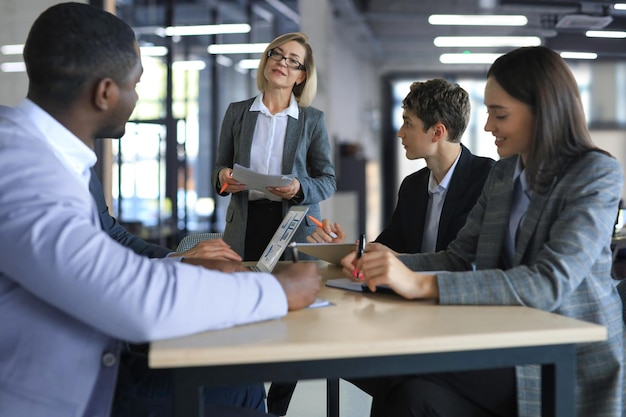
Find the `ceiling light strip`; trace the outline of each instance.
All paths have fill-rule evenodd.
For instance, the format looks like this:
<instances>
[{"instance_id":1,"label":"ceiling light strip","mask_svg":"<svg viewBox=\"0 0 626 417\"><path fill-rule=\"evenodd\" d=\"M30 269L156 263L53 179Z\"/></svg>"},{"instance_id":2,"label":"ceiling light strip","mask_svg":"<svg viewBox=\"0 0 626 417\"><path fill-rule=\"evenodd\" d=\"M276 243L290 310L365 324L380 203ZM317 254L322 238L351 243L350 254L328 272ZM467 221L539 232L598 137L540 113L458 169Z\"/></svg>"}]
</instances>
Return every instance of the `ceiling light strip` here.
<instances>
[{"instance_id":1,"label":"ceiling light strip","mask_svg":"<svg viewBox=\"0 0 626 417\"><path fill-rule=\"evenodd\" d=\"M25 72L26 70L25 63L23 62L6 62L1 64L0 65L0 71L7 73L10 72Z\"/></svg>"},{"instance_id":2,"label":"ceiling light strip","mask_svg":"<svg viewBox=\"0 0 626 417\"><path fill-rule=\"evenodd\" d=\"M502 54L492 53L448 53L440 55L439 59L441 63L446 64L490 64L494 62Z\"/></svg>"},{"instance_id":3,"label":"ceiling light strip","mask_svg":"<svg viewBox=\"0 0 626 417\"><path fill-rule=\"evenodd\" d=\"M598 31L590 30L584 33L586 37L595 38L604 38L621 39L626 38L626 32L622 31Z\"/></svg>"},{"instance_id":4,"label":"ceiling light strip","mask_svg":"<svg viewBox=\"0 0 626 417\"><path fill-rule=\"evenodd\" d=\"M209 54L233 54L256 53L263 53L269 44L270 43L249 43L247 44L212 44L208 46L207 50Z\"/></svg>"},{"instance_id":5,"label":"ceiling light strip","mask_svg":"<svg viewBox=\"0 0 626 417\"><path fill-rule=\"evenodd\" d=\"M474 26L523 26L527 25L528 21L527 17L523 15L462 15L434 14L428 17L428 22L432 25L451 25Z\"/></svg>"},{"instance_id":6,"label":"ceiling light strip","mask_svg":"<svg viewBox=\"0 0 626 417\"><path fill-rule=\"evenodd\" d=\"M174 70L193 71L200 71L206 69L206 63L201 60L188 60L184 61L177 61L173 62L172 66Z\"/></svg>"},{"instance_id":7,"label":"ceiling light strip","mask_svg":"<svg viewBox=\"0 0 626 417\"><path fill-rule=\"evenodd\" d=\"M220 34L243 34L251 32L251 25L244 23L238 24L224 24L202 25L172 26L165 27L157 26L152 26L134 27L133 30L137 36L148 35L155 35L160 37L189 36L215 35Z\"/></svg>"},{"instance_id":8,"label":"ceiling light strip","mask_svg":"<svg viewBox=\"0 0 626 417\"><path fill-rule=\"evenodd\" d=\"M241 60L238 62L238 66L243 69L254 70L258 69L259 63L260 63L260 59L243 59L245 60Z\"/></svg>"},{"instance_id":9,"label":"ceiling light strip","mask_svg":"<svg viewBox=\"0 0 626 417\"><path fill-rule=\"evenodd\" d=\"M148 56L159 57L166 56L168 52L168 48L164 46L141 46L140 48L140 52L142 56Z\"/></svg>"},{"instance_id":10,"label":"ceiling light strip","mask_svg":"<svg viewBox=\"0 0 626 417\"><path fill-rule=\"evenodd\" d=\"M4 55L21 55L23 52L24 45L22 44L15 44L13 45L4 45L0 47L0 52Z\"/></svg>"},{"instance_id":11,"label":"ceiling light strip","mask_svg":"<svg viewBox=\"0 0 626 417\"><path fill-rule=\"evenodd\" d=\"M164 29L165 36L194 36L209 35L224 34L247 33L251 32L251 26L248 24L218 24L214 25L179 26L171 26Z\"/></svg>"},{"instance_id":12,"label":"ceiling light strip","mask_svg":"<svg viewBox=\"0 0 626 417\"><path fill-rule=\"evenodd\" d=\"M593 60L597 59L597 53L585 52L564 51L560 53L560 56L565 59L576 59Z\"/></svg>"},{"instance_id":13,"label":"ceiling light strip","mask_svg":"<svg viewBox=\"0 0 626 417\"><path fill-rule=\"evenodd\" d=\"M541 38L534 36L439 36L434 39L434 45L438 47L512 47L535 46L541 45Z\"/></svg>"}]
</instances>

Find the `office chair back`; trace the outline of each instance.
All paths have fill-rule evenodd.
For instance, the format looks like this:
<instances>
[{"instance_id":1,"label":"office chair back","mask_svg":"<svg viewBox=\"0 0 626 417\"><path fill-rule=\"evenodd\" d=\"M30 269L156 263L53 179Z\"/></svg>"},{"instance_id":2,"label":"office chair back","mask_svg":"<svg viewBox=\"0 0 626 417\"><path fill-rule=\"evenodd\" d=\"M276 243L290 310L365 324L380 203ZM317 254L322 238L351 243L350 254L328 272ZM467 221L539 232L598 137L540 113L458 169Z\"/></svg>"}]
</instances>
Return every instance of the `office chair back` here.
<instances>
[{"instance_id":1,"label":"office chair back","mask_svg":"<svg viewBox=\"0 0 626 417\"><path fill-rule=\"evenodd\" d=\"M184 237L180 242L175 252L184 252L192 248L201 241L214 239L223 237L223 233L199 233L195 234L192 234Z\"/></svg>"}]
</instances>

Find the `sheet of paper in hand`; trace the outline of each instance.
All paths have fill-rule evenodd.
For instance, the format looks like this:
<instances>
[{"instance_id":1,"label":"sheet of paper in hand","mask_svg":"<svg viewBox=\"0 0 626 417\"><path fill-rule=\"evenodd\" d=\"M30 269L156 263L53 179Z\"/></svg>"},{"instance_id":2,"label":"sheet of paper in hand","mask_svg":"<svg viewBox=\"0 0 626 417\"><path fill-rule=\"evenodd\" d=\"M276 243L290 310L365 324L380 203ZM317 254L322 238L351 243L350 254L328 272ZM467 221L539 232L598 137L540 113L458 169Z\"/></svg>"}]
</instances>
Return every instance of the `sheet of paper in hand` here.
<instances>
[{"instance_id":1,"label":"sheet of paper in hand","mask_svg":"<svg viewBox=\"0 0 626 417\"><path fill-rule=\"evenodd\" d=\"M288 175L269 175L256 172L236 163L233 169L232 178L246 185L246 189L259 191L267 194L266 187L271 187L288 186L294 178Z\"/></svg>"}]
</instances>

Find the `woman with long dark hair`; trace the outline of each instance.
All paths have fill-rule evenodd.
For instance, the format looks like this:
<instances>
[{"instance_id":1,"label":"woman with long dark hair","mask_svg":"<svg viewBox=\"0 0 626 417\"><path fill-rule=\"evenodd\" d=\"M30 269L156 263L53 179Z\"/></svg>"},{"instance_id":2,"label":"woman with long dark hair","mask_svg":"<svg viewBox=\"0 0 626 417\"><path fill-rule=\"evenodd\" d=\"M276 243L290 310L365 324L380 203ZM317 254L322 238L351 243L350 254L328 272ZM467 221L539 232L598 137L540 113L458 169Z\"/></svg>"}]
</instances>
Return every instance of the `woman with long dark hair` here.
<instances>
[{"instance_id":1,"label":"woman with long dark hair","mask_svg":"<svg viewBox=\"0 0 626 417\"><path fill-rule=\"evenodd\" d=\"M367 251L358 261L350 254L342 261L346 275L352 278L354 267L360 271L371 290L384 283L406 298L435 299L441 304L470 305L521 305L603 325L608 329L608 341L577 345L576 406L579 417L620 417L622 412L623 357L623 330L622 305L611 276L611 237L623 183L622 169L615 159L593 145L588 131L576 81L563 59L556 52L544 47L529 47L515 50L498 58L489 70L485 91L485 103L489 115L484 129L493 133L501 160L492 169L481 195L457 237L445 251L396 257L389 252ZM373 396L372 416L482 416L540 416L540 368L535 365L514 368L353 381ZM416 271L448 271L434 273Z\"/></svg>"}]
</instances>

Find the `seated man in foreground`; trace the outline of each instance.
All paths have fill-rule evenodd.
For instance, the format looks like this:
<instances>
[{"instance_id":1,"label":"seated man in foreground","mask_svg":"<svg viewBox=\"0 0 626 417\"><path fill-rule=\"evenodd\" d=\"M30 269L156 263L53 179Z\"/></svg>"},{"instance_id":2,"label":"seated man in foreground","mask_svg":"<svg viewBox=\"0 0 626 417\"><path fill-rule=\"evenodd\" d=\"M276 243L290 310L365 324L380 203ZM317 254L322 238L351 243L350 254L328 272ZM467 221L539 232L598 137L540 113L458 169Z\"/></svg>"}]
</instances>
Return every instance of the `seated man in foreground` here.
<instances>
[{"instance_id":1,"label":"seated man in foreground","mask_svg":"<svg viewBox=\"0 0 626 417\"><path fill-rule=\"evenodd\" d=\"M0 107L0 237L0 316L4 317L0 327L0 415L58 417L109 414L116 379L122 340L139 343L281 317L289 310L304 308L315 299L321 279L313 263L291 264L275 275L250 272L238 264L229 264L229 273L202 268L203 260L190 258L194 266L173 259L151 260L113 241L102 229L97 210L88 188L91 167L95 163L94 142L97 138L121 137L137 100L135 89L142 72L139 48L131 28L113 15L81 3L65 3L50 7L33 23L23 52L30 82L27 98L15 108ZM219 408L220 416L250 415L249 410Z\"/></svg>"}]
</instances>

